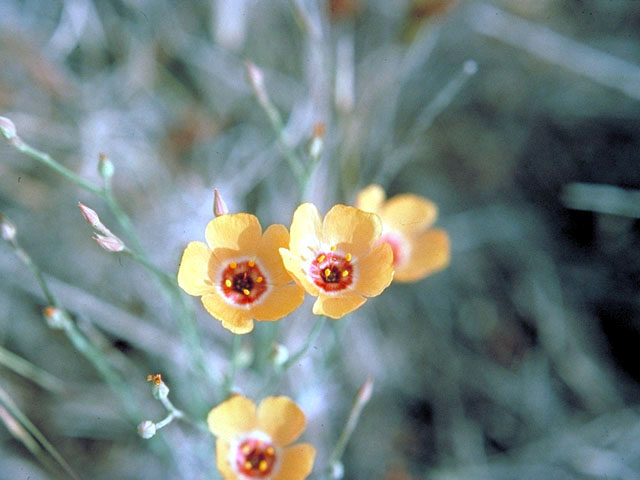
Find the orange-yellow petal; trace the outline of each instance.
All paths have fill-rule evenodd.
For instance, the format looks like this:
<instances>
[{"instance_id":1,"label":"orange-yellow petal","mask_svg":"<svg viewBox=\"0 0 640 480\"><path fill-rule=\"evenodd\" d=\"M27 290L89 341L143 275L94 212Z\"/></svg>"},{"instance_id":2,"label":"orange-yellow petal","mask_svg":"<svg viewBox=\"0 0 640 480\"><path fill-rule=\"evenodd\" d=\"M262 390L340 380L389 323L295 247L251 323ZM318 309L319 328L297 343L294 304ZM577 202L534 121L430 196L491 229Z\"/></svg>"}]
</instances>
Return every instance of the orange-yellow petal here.
<instances>
[{"instance_id":1,"label":"orange-yellow petal","mask_svg":"<svg viewBox=\"0 0 640 480\"><path fill-rule=\"evenodd\" d=\"M369 251L378 239L382 231L382 224L379 217L375 214L369 212L365 212L354 207L338 204L331 208L325 217L322 227L323 238L326 244L334 246L345 253L350 253L354 256L358 256Z\"/></svg>"},{"instance_id":2,"label":"orange-yellow petal","mask_svg":"<svg viewBox=\"0 0 640 480\"><path fill-rule=\"evenodd\" d=\"M315 448L311 445L307 443L301 443L290 447L284 450L281 467L272 480L304 480L312 472L315 455Z\"/></svg>"},{"instance_id":3,"label":"orange-yellow petal","mask_svg":"<svg viewBox=\"0 0 640 480\"><path fill-rule=\"evenodd\" d=\"M363 258L359 258L355 266L357 278L357 282L354 288L358 292L369 297L378 295L389 286L394 276L393 253L391 246L387 243L381 243L371 252Z\"/></svg>"},{"instance_id":4,"label":"orange-yellow petal","mask_svg":"<svg viewBox=\"0 0 640 480\"><path fill-rule=\"evenodd\" d=\"M402 232L408 235L415 234L423 231L434 223L438 212L436 205L432 202L419 196L411 194L401 194L393 197L386 202L381 210L380 215L384 223L388 228Z\"/></svg>"},{"instance_id":5,"label":"orange-yellow petal","mask_svg":"<svg viewBox=\"0 0 640 480\"><path fill-rule=\"evenodd\" d=\"M335 296L331 296L320 294L313 306L313 313L317 315L324 315L334 319L338 319L355 310L363 304L367 300L360 293L349 291Z\"/></svg>"},{"instance_id":6,"label":"orange-yellow petal","mask_svg":"<svg viewBox=\"0 0 640 480\"><path fill-rule=\"evenodd\" d=\"M313 283L309 279L303 267L303 261L289 250L281 248L279 252L283 261L285 268L293 277L310 295L317 296L319 292L319 288Z\"/></svg>"},{"instance_id":7,"label":"orange-yellow petal","mask_svg":"<svg viewBox=\"0 0 640 480\"><path fill-rule=\"evenodd\" d=\"M234 307L228 303L216 292L203 295L201 299L204 306L209 313L215 318L222 322L222 326L227 329L236 334L244 334L253 330L253 321L247 309Z\"/></svg>"},{"instance_id":8,"label":"orange-yellow petal","mask_svg":"<svg viewBox=\"0 0 640 480\"><path fill-rule=\"evenodd\" d=\"M256 306L250 308L249 313L254 319L270 321L277 320L289 314L299 307L304 300L304 289L297 284L293 283L288 285L271 286L266 298Z\"/></svg>"},{"instance_id":9,"label":"orange-yellow petal","mask_svg":"<svg viewBox=\"0 0 640 480\"><path fill-rule=\"evenodd\" d=\"M217 217L210 221L206 228L205 235L207 242L215 254L217 249L239 251L246 255L254 255L262 235L262 230L258 219L253 215L245 213L235 213L237 214L225 215Z\"/></svg>"},{"instance_id":10,"label":"orange-yellow petal","mask_svg":"<svg viewBox=\"0 0 640 480\"><path fill-rule=\"evenodd\" d=\"M267 397L261 402L257 409L258 429L268 434L277 445L282 446L286 446L292 443L301 435L305 428L306 424L306 419L304 414L300 408L289 398L285 396L280 396L276 397Z\"/></svg>"},{"instance_id":11,"label":"orange-yellow petal","mask_svg":"<svg viewBox=\"0 0 640 480\"><path fill-rule=\"evenodd\" d=\"M257 250L257 258L259 263L264 266L268 274L268 283L271 285L280 285L291 282L292 278L285 269L282 259L279 253L279 248L287 248L289 244L289 233L284 225L275 224L268 227L262 236L262 240Z\"/></svg>"},{"instance_id":12,"label":"orange-yellow petal","mask_svg":"<svg viewBox=\"0 0 640 480\"><path fill-rule=\"evenodd\" d=\"M227 440L223 440L222 438L218 438L216 442L216 465L224 480L237 480L237 477L235 473L232 469L229 463L229 454L230 446Z\"/></svg>"},{"instance_id":13,"label":"orange-yellow petal","mask_svg":"<svg viewBox=\"0 0 640 480\"><path fill-rule=\"evenodd\" d=\"M355 206L360 209L368 212L379 213L386 197L385 191L378 185L373 184L360 191L356 197Z\"/></svg>"},{"instance_id":14,"label":"orange-yellow petal","mask_svg":"<svg viewBox=\"0 0 640 480\"><path fill-rule=\"evenodd\" d=\"M304 203L297 208L294 212L290 229L290 240L289 249L294 255L309 258L313 257L318 248L320 241L322 229L322 223L320 215L317 208L312 203Z\"/></svg>"},{"instance_id":15,"label":"orange-yellow petal","mask_svg":"<svg viewBox=\"0 0 640 480\"><path fill-rule=\"evenodd\" d=\"M257 422L257 417L255 404L249 399L240 395L235 395L212 409L207 416L207 422L209 430L220 439L229 441L239 434L250 432L256 428Z\"/></svg>"},{"instance_id":16,"label":"orange-yellow petal","mask_svg":"<svg viewBox=\"0 0 640 480\"><path fill-rule=\"evenodd\" d=\"M177 278L178 284L182 289L190 295L199 296L213 291L214 287L209 274L209 263L211 256L211 251L203 242L190 242L185 249L179 266Z\"/></svg>"},{"instance_id":17,"label":"orange-yellow petal","mask_svg":"<svg viewBox=\"0 0 640 480\"><path fill-rule=\"evenodd\" d=\"M448 234L444 230L438 229L433 229L424 233L412 242L410 257L396 271L394 279L399 282L411 282L419 280L447 266L450 259L450 243Z\"/></svg>"}]
</instances>

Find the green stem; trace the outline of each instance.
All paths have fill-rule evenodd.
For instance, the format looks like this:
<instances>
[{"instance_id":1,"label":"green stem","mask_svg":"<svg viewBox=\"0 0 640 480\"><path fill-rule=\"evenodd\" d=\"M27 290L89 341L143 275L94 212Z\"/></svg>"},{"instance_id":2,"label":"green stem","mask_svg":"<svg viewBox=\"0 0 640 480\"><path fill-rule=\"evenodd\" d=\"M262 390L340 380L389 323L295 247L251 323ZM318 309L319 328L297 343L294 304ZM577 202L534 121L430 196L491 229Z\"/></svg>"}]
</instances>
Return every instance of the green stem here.
<instances>
[{"instance_id":1,"label":"green stem","mask_svg":"<svg viewBox=\"0 0 640 480\"><path fill-rule=\"evenodd\" d=\"M283 373L287 370L303 356L304 356L307 351L318 336L327 319L323 316L320 316L316 322L313 328L302 347L294 354L282 365L281 370Z\"/></svg>"},{"instance_id":2,"label":"green stem","mask_svg":"<svg viewBox=\"0 0 640 480\"><path fill-rule=\"evenodd\" d=\"M55 393L60 393L64 391L63 382L54 376L34 365L28 361L8 350L0 346L0 364L20 375L34 382L43 388Z\"/></svg>"},{"instance_id":3,"label":"green stem","mask_svg":"<svg viewBox=\"0 0 640 480\"><path fill-rule=\"evenodd\" d=\"M234 378L236 373L240 346L240 336L234 334L233 336L231 348L231 355L229 372L225 378L223 392L223 399L227 399L230 395L233 387Z\"/></svg>"}]
</instances>

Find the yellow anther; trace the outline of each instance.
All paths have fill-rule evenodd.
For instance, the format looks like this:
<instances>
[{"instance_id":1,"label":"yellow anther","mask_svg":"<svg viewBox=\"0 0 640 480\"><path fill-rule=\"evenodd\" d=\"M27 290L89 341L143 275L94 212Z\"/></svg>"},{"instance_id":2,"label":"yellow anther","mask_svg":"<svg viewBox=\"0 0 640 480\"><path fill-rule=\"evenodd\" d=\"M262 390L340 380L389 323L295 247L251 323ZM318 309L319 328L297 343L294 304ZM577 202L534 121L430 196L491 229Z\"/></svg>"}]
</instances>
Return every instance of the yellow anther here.
<instances>
[{"instance_id":1,"label":"yellow anther","mask_svg":"<svg viewBox=\"0 0 640 480\"><path fill-rule=\"evenodd\" d=\"M267 470L268 466L268 464L266 460L261 460L258 467L261 472L265 472Z\"/></svg>"},{"instance_id":2,"label":"yellow anther","mask_svg":"<svg viewBox=\"0 0 640 480\"><path fill-rule=\"evenodd\" d=\"M331 274L331 270L328 268L327 267L324 271L325 278L326 277L327 277Z\"/></svg>"},{"instance_id":3,"label":"yellow anther","mask_svg":"<svg viewBox=\"0 0 640 480\"><path fill-rule=\"evenodd\" d=\"M330 250L333 252L335 252L336 248L336 246L334 245L330 247Z\"/></svg>"},{"instance_id":4,"label":"yellow anther","mask_svg":"<svg viewBox=\"0 0 640 480\"><path fill-rule=\"evenodd\" d=\"M255 262L253 261L249 261L248 264L249 267L253 268L255 266Z\"/></svg>"},{"instance_id":5,"label":"yellow anther","mask_svg":"<svg viewBox=\"0 0 640 480\"><path fill-rule=\"evenodd\" d=\"M324 261L326 257L324 256L326 255L322 254L318 256L316 260L317 260L318 263L320 263Z\"/></svg>"},{"instance_id":6,"label":"yellow anther","mask_svg":"<svg viewBox=\"0 0 640 480\"><path fill-rule=\"evenodd\" d=\"M275 452L275 449L271 446L266 449L266 451L267 455L272 456L274 456Z\"/></svg>"},{"instance_id":7,"label":"yellow anther","mask_svg":"<svg viewBox=\"0 0 640 480\"><path fill-rule=\"evenodd\" d=\"M242 453L246 455L248 455L251 451L251 446L249 444L245 444L242 448Z\"/></svg>"},{"instance_id":8,"label":"yellow anther","mask_svg":"<svg viewBox=\"0 0 640 480\"><path fill-rule=\"evenodd\" d=\"M225 282L224 281L226 287L230 288L232 285L232 281L228 279L226 279Z\"/></svg>"},{"instance_id":9,"label":"yellow anther","mask_svg":"<svg viewBox=\"0 0 640 480\"><path fill-rule=\"evenodd\" d=\"M352 259L352 255L351 253L347 253L345 258L347 262L350 262Z\"/></svg>"},{"instance_id":10,"label":"yellow anther","mask_svg":"<svg viewBox=\"0 0 640 480\"><path fill-rule=\"evenodd\" d=\"M243 289L242 291L246 296L250 295L251 291L250 293L250 290L246 289Z\"/></svg>"},{"instance_id":11,"label":"yellow anther","mask_svg":"<svg viewBox=\"0 0 640 480\"><path fill-rule=\"evenodd\" d=\"M253 465L250 461L246 461L244 465L245 469L245 470L249 470L253 469Z\"/></svg>"},{"instance_id":12,"label":"yellow anther","mask_svg":"<svg viewBox=\"0 0 640 480\"><path fill-rule=\"evenodd\" d=\"M237 266L236 262L231 262L229 266L232 269L236 269L237 267Z\"/></svg>"},{"instance_id":13,"label":"yellow anther","mask_svg":"<svg viewBox=\"0 0 640 480\"><path fill-rule=\"evenodd\" d=\"M347 277L349 275L349 271L347 270L343 270L341 274L342 277Z\"/></svg>"},{"instance_id":14,"label":"yellow anther","mask_svg":"<svg viewBox=\"0 0 640 480\"><path fill-rule=\"evenodd\" d=\"M262 276L258 276L256 280L257 283L261 283L263 282L263 278Z\"/></svg>"}]
</instances>

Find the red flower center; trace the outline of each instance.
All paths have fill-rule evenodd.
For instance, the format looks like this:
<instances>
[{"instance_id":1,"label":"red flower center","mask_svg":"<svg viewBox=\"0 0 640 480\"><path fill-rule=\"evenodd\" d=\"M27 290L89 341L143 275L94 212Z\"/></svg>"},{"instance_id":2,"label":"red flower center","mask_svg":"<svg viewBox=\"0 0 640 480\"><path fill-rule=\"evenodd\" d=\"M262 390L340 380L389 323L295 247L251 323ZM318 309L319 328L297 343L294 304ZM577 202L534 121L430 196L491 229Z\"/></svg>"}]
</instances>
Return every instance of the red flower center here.
<instances>
[{"instance_id":1,"label":"red flower center","mask_svg":"<svg viewBox=\"0 0 640 480\"><path fill-rule=\"evenodd\" d=\"M242 441L238 446L236 453L235 460L237 471L243 475L250 478L266 478L271 474L277 459L276 448L270 441L257 438L253 438L249 437Z\"/></svg>"},{"instance_id":2,"label":"red flower center","mask_svg":"<svg viewBox=\"0 0 640 480\"><path fill-rule=\"evenodd\" d=\"M253 261L244 261L240 262L230 262L222 273L221 286L222 291L226 298L236 305L247 305L252 303L259 299L267 290L266 280L259 266Z\"/></svg>"},{"instance_id":3,"label":"red flower center","mask_svg":"<svg viewBox=\"0 0 640 480\"><path fill-rule=\"evenodd\" d=\"M348 253L344 256L335 253L335 247L332 247L330 252L319 254L311 263L309 270L309 274L314 284L321 288L326 292L334 292L343 290L353 283L353 272L354 268L351 262L352 256Z\"/></svg>"}]
</instances>

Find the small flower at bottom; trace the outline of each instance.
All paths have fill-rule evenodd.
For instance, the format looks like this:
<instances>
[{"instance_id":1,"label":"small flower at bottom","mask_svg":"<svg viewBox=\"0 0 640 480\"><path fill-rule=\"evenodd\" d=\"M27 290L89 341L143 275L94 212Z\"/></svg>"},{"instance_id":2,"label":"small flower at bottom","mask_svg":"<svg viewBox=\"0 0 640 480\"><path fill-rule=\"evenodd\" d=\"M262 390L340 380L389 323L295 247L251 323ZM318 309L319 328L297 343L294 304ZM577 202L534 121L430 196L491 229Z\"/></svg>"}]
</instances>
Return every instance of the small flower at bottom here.
<instances>
[{"instance_id":1,"label":"small flower at bottom","mask_svg":"<svg viewBox=\"0 0 640 480\"><path fill-rule=\"evenodd\" d=\"M437 217L437 206L426 199L416 195L408 194L397 195L385 201L386 195L383 189L377 185L370 185L358 194L356 200L356 207L379 215L383 224L383 232L379 242L387 242L393 248L395 273L394 280L401 282L412 282L417 281L447 266L450 259L450 244L448 235L444 230L430 228Z\"/></svg>"},{"instance_id":2,"label":"small flower at bottom","mask_svg":"<svg viewBox=\"0 0 640 480\"><path fill-rule=\"evenodd\" d=\"M316 207L309 202L299 206L294 213L291 228L291 240L288 249L280 247L280 252L286 268L306 290L310 294L318 297L313 307L313 313L337 319L357 309L365 302L367 297L377 296L391 283L393 276L393 252L387 243L376 245L382 231L382 224L377 215L344 205L335 205L322 220Z\"/></svg>"},{"instance_id":3,"label":"small flower at bottom","mask_svg":"<svg viewBox=\"0 0 640 480\"><path fill-rule=\"evenodd\" d=\"M304 414L292 400L283 396L265 398L257 408L253 402L245 397L236 395L209 411L207 420L210 431L217 437L216 446L216 462L219 470L225 480L245 480L249 479L272 480L303 480L312 472L316 449L308 443L291 444L300 437L306 426L306 419Z\"/></svg>"},{"instance_id":4,"label":"small flower at bottom","mask_svg":"<svg viewBox=\"0 0 640 480\"><path fill-rule=\"evenodd\" d=\"M190 242L184 251L178 273L178 285L190 295L200 296L204 306L211 315L222 322L223 327L237 334L249 333L253 328L253 320L266 321L278 320L298 308L304 299L304 290L293 282L283 265L277 249L289 245L289 233L283 225L272 225L263 232L257 217L246 213L218 216L209 222L205 234L208 245L201 242Z\"/></svg>"}]
</instances>

